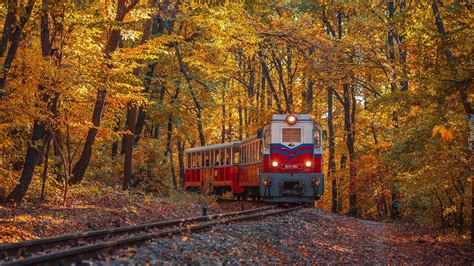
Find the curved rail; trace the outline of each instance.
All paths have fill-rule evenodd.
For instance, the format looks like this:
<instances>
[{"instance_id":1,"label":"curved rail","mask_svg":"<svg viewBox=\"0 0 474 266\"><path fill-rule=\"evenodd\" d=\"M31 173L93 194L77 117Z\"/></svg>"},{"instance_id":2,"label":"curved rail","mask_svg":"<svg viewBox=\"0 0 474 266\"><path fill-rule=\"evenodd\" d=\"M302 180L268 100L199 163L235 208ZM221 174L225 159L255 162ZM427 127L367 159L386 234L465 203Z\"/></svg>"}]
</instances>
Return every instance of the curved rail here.
<instances>
[{"instance_id":1,"label":"curved rail","mask_svg":"<svg viewBox=\"0 0 474 266\"><path fill-rule=\"evenodd\" d=\"M84 258L83 256L103 250L145 241L155 238L173 235L186 232L196 232L211 228L219 224L224 224L241 221L254 219L274 215L287 213L302 208L300 207L291 208L280 210L272 210L272 211L239 216L222 220L201 223L184 227L180 227L172 229L163 230L155 233L150 233L127 238L122 238L118 240L105 242L71 249L63 251L41 255L24 259L7 262L3 265L7 266L16 265L34 265L44 263L64 263L66 259L73 257L80 260Z\"/></svg>"},{"instance_id":2,"label":"curved rail","mask_svg":"<svg viewBox=\"0 0 474 266\"><path fill-rule=\"evenodd\" d=\"M113 235L133 232L179 225L211 220L228 217L253 213L267 210L275 208L274 206L268 206L249 210L203 216L165 221L131 226L114 228L85 232L81 232L59 236L40 239L31 240L9 244L0 245L0 254L3 258L8 257L23 255L46 249L47 247L56 246L68 242L83 239L98 238Z\"/></svg>"},{"instance_id":3,"label":"curved rail","mask_svg":"<svg viewBox=\"0 0 474 266\"><path fill-rule=\"evenodd\" d=\"M6 262L1 265L33 265L45 263L64 263L66 259L75 258L81 260L84 258L83 256L103 250L145 241L155 238L173 235L186 232L195 232L204 230L220 224L224 224L246 220L248 220L287 213L301 208L300 206L291 208L279 210L263 211L273 209L271 208L261 208L247 211L243 211L246 213L256 212L258 209L257 213L245 215L241 215L243 212L238 212L240 216L233 217L221 220L217 220L208 222L203 222L198 224L164 230L158 232L139 235L138 236L122 238L117 240L88 245L57 252L27 258L13 261ZM215 219L223 217L223 215L214 215ZM233 216L229 213L224 216L226 217Z\"/></svg>"}]
</instances>

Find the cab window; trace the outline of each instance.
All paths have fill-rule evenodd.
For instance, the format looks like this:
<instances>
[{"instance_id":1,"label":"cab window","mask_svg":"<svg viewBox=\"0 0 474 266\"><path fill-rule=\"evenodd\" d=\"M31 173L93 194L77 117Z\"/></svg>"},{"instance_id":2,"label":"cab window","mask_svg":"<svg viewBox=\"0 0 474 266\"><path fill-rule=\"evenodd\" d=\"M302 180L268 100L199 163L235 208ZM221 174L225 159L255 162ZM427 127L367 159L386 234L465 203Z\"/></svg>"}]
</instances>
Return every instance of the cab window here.
<instances>
[{"instance_id":1,"label":"cab window","mask_svg":"<svg viewBox=\"0 0 474 266\"><path fill-rule=\"evenodd\" d=\"M270 147L271 140L270 137L271 137L270 134L270 129L268 128L267 127L264 131L264 135L263 137L264 141L264 145L265 149L269 149Z\"/></svg>"},{"instance_id":2,"label":"cab window","mask_svg":"<svg viewBox=\"0 0 474 266\"><path fill-rule=\"evenodd\" d=\"M314 133L314 139L313 144L314 142L314 147L315 149L319 149L321 146L321 131L319 129L315 128Z\"/></svg>"}]
</instances>

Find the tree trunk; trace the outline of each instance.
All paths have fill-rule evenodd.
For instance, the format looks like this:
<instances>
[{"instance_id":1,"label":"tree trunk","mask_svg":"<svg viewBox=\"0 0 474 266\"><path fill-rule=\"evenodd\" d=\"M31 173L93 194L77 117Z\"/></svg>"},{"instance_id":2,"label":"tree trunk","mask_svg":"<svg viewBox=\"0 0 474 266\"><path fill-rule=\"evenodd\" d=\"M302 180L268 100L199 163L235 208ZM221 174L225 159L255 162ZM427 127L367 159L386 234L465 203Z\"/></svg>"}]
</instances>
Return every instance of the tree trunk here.
<instances>
[{"instance_id":1,"label":"tree trunk","mask_svg":"<svg viewBox=\"0 0 474 266\"><path fill-rule=\"evenodd\" d=\"M395 68L394 63L395 65L395 58L394 37L394 24L393 19L395 8L393 0L389 0L387 6L389 17L389 25L390 27L388 33L387 41L389 53L390 62L391 62L393 68ZM392 70L391 80L392 78L392 80L390 84L391 92L395 92L397 90L397 86L395 82L396 78L395 70ZM398 128L398 115L396 111L393 111L392 116L392 121L394 128Z\"/></svg>"},{"instance_id":2,"label":"tree trunk","mask_svg":"<svg viewBox=\"0 0 474 266\"><path fill-rule=\"evenodd\" d=\"M354 129L355 107L355 97L353 89L354 88L350 89L348 84L343 84L344 110L344 129L346 137L346 143L349 156L349 165L350 169L349 184L349 213L354 216L357 215L356 197L355 184L355 174L356 176L354 160L355 159L354 140Z\"/></svg>"},{"instance_id":3,"label":"tree trunk","mask_svg":"<svg viewBox=\"0 0 474 266\"><path fill-rule=\"evenodd\" d=\"M341 184L343 180L343 176L345 171L347 158L346 154L343 153L341 156L340 161L340 173L338 179L338 184ZM343 198L342 200L343 193L339 192L338 193L338 212L342 212L343 202Z\"/></svg>"},{"instance_id":4,"label":"tree trunk","mask_svg":"<svg viewBox=\"0 0 474 266\"><path fill-rule=\"evenodd\" d=\"M270 73L268 67L265 62L263 53L260 51L259 50L258 54L260 58L262 69L262 73L265 77L267 80L267 82L274 99L277 106L277 109L280 114L282 114L284 113L282 108L280 100L278 96L272 80L270 76Z\"/></svg>"},{"instance_id":5,"label":"tree trunk","mask_svg":"<svg viewBox=\"0 0 474 266\"><path fill-rule=\"evenodd\" d=\"M19 204L25 196L31 182L34 172L35 165L40 153L39 149L40 143L44 138L46 134L45 125L41 122L35 120L33 128L32 141L28 146L25 159L22 174L19 183L9 195L7 198L7 201L13 201Z\"/></svg>"},{"instance_id":6,"label":"tree trunk","mask_svg":"<svg viewBox=\"0 0 474 266\"><path fill-rule=\"evenodd\" d=\"M243 138L243 114L241 101L242 100L238 99L238 108L239 124L239 140L242 140Z\"/></svg>"},{"instance_id":7,"label":"tree trunk","mask_svg":"<svg viewBox=\"0 0 474 266\"><path fill-rule=\"evenodd\" d=\"M165 151L164 158L169 157L170 164L169 164L172 181L175 190L176 188L177 190L177 183L174 168L174 164L172 150L171 142L172 142L173 122L173 117L170 113L168 116L167 127L167 131L166 146Z\"/></svg>"},{"instance_id":8,"label":"tree trunk","mask_svg":"<svg viewBox=\"0 0 474 266\"><path fill-rule=\"evenodd\" d=\"M196 114L197 118L198 134L199 132L200 144L201 146L205 146L206 145L205 138L202 121L202 114L200 109L198 109Z\"/></svg>"},{"instance_id":9,"label":"tree trunk","mask_svg":"<svg viewBox=\"0 0 474 266\"><path fill-rule=\"evenodd\" d=\"M132 163L133 149L133 145L135 133L135 129L137 113L137 108L136 103L130 102L128 106L128 116L127 120L126 129L130 132L124 136L124 148L123 146L124 154L124 168L123 187L123 191L131 188L133 174Z\"/></svg>"},{"instance_id":10,"label":"tree trunk","mask_svg":"<svg viewBox=\"0 0 474 266\"><path fill-rule=\"evenodd\" d=\"M43 201L44 201L45 195L45 188L47 177L47 173L49 164L49 160L50 148L51 140L49 136L48 139L46 141L46 145L45 158L43 171L41 177L41 185L40 200Z\"/></svg>"},{"instance_id":11,"label":"tree trunk","mask_svg":"<svg viewBox=\"0 0 474 266\"><path fill-rule=\"evenodd\" d=\"M409 87L408 77L407 56L407 50L405 42L405 38L406 34L405 35L406 27L406 15L407 17L406 11L407 7L406 4L406 0L401 0L399 4L400 6L400 12L402 13L401 30L402 34L400 34L399 39L399 47L400 59L403 69L403 78L401 82L400 83L402 92L403 91L408 91Z\"/></svg>"},{"instance_id":12,"label":"tree trunk","mask_svg":"<svg viewBox=\"0 0 474 266\"><path fill-rule=\"evenodd\" d=\"M3 29L1 42L0 45L0 57L3 57L8 45L8 42L10 38L16 19L16 10L17 0L8 0L7 5L7 15L6 15Z\"/></svg>"},{"instance_id":13,"label":"tree trunk","mask_svg":"<svg viewBox=\"0 0 474 266\"><path fill-rule=\"evenodd\" d=\"M176 145L177 145L178 156L179 168L179 183L181 187L184 185L185 177L185 173L184 154L184 147L185 149L184 142L180 139L182 138L178 138Z\"/></svg>"},{"instance_id":14,"label":"tree trunk","mask_svg":"<svg viewBox=\"0 0 474 266\"><path fill-rule=\"evenodd\" d=\"M332 213L338 213L338 201L337 182L335 174L336 170L335 159L334 138L333 111L333 88L329 87L328 90L328 135L329 133L328 140L328 148L329 152L328 165L329 166L327 175L328 180L331 180L332 196Z\"/></svg>"},{"instance_id":15,"label":"tree trunk","mask_svg":"<svg viewBox=\"0 0 474 266\"><path fill-rule=\"evenodd\" d=\"M222 93L222 111L221 128L221 143L224 143L225 141L225 131L226 113L225 96L225 88L223 88Z\"/></svg>"},{"instance_id":16,"label":"tree trunk","mask_svg":"<svg viewBox=\"0 0 474 266\"><path fill-rule=\"evenodd\" d=\"M116 157L118 153L118 139L115 139L113 142L111 152L111 157L113 161ZM116 119L116 124L114 128L114 131L115 133L119 131L121 122L119 116L117 116Z\"/></svg>"},{"instance_id":17,"label":"tree trunk","mask_svg":"<svg viewBox=\"0 0 474 266\"><path fill-rule=\"evenodd\" d=\"M310 79L308 79L308 85L307 90L305 95L306 105L306 113L311 114L313 111L313 95L314 81ZM332 92L331 93L332 95Z\"/></svg>"},{"instance_id":18,"label":"tree trunk","mask_svg":"<svg viewBox=\"0 0 474 266\"><path fill-rule=\"evenodd\" d=\"M72 177L69 181L69 185L79 184L82 180L89 164L92 154L92 150L95 139L97 135L101 120L102 113L105 103L105 99L108 92L104 89L99 89L97 93L92 118L93 127L89 129L86 138L83 149L81 155L79 159L74 166L72 172Z\"/></svg>"},{"instance_id":19,"label":"tree trunk","mask_svg":"<svg viewBox=\"0 0 474 266\"><path fill-rule=\"evenodd\" d=\"M198 131L200 139L200 142L201 146L205 146L205 138L202 121L202 112L203 108L200 102L197 97L192 84L192 79L188 72L188 68L186 64L185 65L182 57L180 53L179 47L177 43L173 43L173 45L175 49L175 53L179 63L181 72L185 78L187 83L187 87L196 108L196 112Z\"/></svg>"},{"instance_id":20,"label":"tree trunk","mask_svg":"<svg viewBox=\"0 0 474 266\"><path fill-rule=\"evenodd\" d=\"M136 132L135 143L138 143L141 134L143 130L146 118L146 110L144 106L140 106L139 108L136 126ZM144 83L144 92L147 93L150 91L151 83L156 64L152 63L153 64L148 64L147 68L145 72Z\"/></svg>"},{"instance_id":21,"label":"tree trunk","mask_svg":"<svg viewBox=\"0 0 474 266\"><path fill-rule=\"evenodd\" d=\"M280 59L276 58L276 56L274 52L272 52L273 62L278 74L279 86L280 87L282 92L283 92L283 97L285 101L286 109L286 113L291 113L292 109L292 108L289 97L288 92L286 85L284 81L283 69L282 64Z\"/></svg>"},{"instance_id":22,"label":"tree trunk","mask_svg":"<svg viewBox=\"0 0 474 266\"><path fill-rule=\"evenodd\" d=\"M172 149L170 146L169 154L170 166L171 177L172 179L173 187L176 191L178 189L178 185L177 183L175 171L174 165L174 161Z\"/></svg>"},{"instance_id":23,"label":"tree trunk","mask_svg":"<svg viewBox=\"0 0 474 266\"><path fill-rule=\"evenodd\" d=\"M4 63L1 69L2 76L0 78L0 98L5 96L5 86L8 74L13 62L20 43L20 41L23 29L30 17L36 0L29 0L25 8L25 12L23 12L21 17L19 23L15 23L14 20L11 25L16 24L13 33L11 37L11 43L6 56ZM3 33L7 34L9 32L5 32L5 28ZM2 35L2 42L4 41ZM10 14L10 19L12 19L11 16Z\"/></svg>"}]
</instances>

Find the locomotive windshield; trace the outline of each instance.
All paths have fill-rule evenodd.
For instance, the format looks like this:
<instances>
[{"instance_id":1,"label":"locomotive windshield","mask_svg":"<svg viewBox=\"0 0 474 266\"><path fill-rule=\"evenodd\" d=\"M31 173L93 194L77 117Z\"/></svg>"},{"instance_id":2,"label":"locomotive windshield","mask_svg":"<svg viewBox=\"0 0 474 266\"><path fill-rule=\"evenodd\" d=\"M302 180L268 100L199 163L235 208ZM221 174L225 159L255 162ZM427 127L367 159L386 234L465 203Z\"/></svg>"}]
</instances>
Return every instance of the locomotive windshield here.
<instances>
[{"instance_id":1,"label":"locomotive windshield","mask_svg":"<svg viewBox=\"0 0 474 266\"><path fill-rule=\"evenodd\" d=\"M282 128L282 142L287 142L285 143L292 142L301 142L301 128Z\"/></svg>"}]
</instances>

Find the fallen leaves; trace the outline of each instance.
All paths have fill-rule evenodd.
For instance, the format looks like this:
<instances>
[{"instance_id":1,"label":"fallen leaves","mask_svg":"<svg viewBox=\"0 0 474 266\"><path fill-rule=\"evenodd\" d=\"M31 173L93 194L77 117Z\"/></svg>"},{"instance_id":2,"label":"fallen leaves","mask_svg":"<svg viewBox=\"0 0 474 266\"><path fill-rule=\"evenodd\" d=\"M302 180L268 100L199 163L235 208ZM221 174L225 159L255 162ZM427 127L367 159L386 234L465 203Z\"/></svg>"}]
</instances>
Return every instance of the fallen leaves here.
<instances>
[{"instance_id":1,"label":"fallen leaves","mask_svg":"<svg viewBox=\"0 0 474 266\"><path fill-rule=\"evenodd\" d=\"M77 189L73 187L70 192L70 201L67 206L62 206L52 202L41 205L25 205L14 208L0 205L0 244L60 235L80 231L88 231L92 230L125 226L155 221L159 221L197 216L202 215L202 209L204 205L209 208L209 213L236 211L241 207L237 203L222 204L215 204L213 198L196 200L199 195L194 194L184 195L178 200L172 200L166 197L145 195L143 193L123 192L119 189L100 187L89 188L85 186Z\"/></svg>"}]
</instances>

